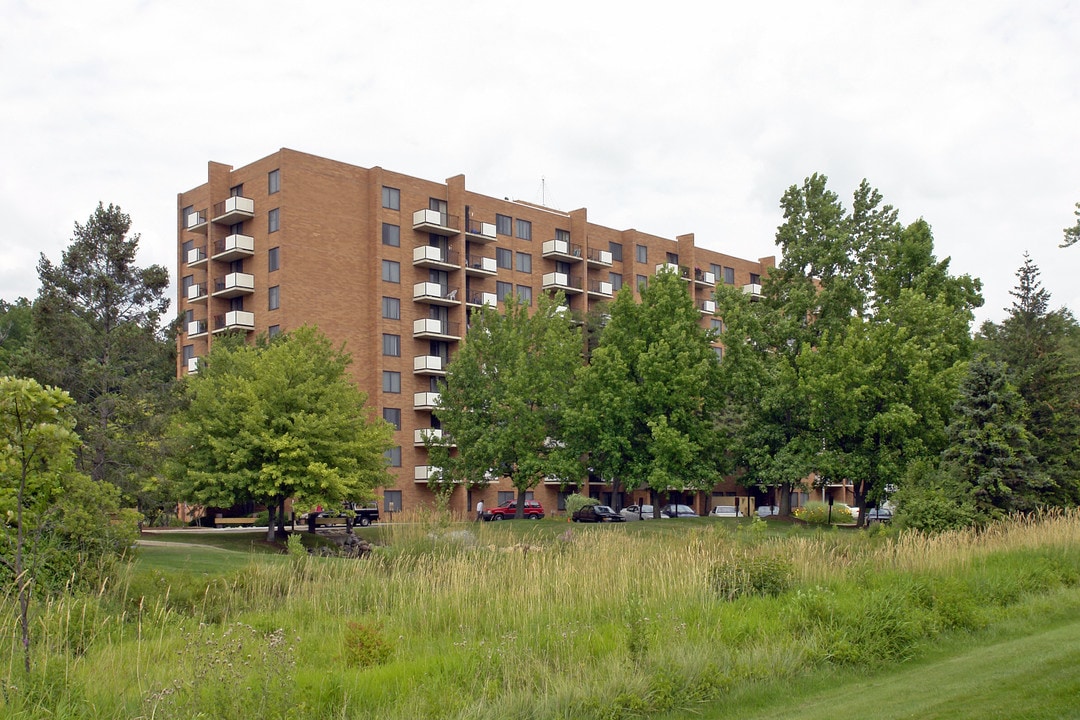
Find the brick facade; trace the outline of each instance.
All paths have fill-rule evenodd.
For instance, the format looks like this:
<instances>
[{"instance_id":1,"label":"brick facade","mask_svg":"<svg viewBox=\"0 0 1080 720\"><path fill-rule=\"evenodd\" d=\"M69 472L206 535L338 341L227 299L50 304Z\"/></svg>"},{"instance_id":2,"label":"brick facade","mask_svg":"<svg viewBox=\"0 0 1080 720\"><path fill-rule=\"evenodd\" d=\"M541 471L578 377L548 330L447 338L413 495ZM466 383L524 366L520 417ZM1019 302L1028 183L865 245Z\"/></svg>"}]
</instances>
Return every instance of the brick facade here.
<instances>
[{"instance_id":1,"label":"brick facade","mask_svg":"<svg viewBox=\"0 0 1080 720\"><path fill-rule=\"evenodd\" d=\"M564 288L571 310L585 312L596 303L610 300L620 283L633 287L657 273L657 266L669 262L685 277L707 328L714 286L726 282L740 286L755 284L775 259L749 260L697 247L693 233L669 239L633 230L618 230L590 223L585 208L565 213L525 202L493 198L467 190L463 174L439 183L373 167L365 168L284 149L239 169L210 161L207 182L177 196L179 306L186 319L178 344L178 375L186 375L209 350L218 331L236 327L256 336L313 324L353 355L351 372L377 417L386 409L400 410L400 428L393 437L400 448L401 466L392 468L397 484L383 489L383 510L411 510L430 503L433 496L419 476L427 464L426 449L415 444L416 431L432 427L431 410L419 409L463 336L470 309L508 289L536 297L553 288ZM505 479L479 492L454 491L451 509L466 514L479 498L490 507L512 488ZM559 506L558 487L539 485L533 493L550 514ZM704 495L683 500L706 513L715 502ZM580 488L603 499L604 487ZM722 483L715 493L734 491L731 483ZM641 494L628 492L627 503Z\"/></svg>"}]
</instances>

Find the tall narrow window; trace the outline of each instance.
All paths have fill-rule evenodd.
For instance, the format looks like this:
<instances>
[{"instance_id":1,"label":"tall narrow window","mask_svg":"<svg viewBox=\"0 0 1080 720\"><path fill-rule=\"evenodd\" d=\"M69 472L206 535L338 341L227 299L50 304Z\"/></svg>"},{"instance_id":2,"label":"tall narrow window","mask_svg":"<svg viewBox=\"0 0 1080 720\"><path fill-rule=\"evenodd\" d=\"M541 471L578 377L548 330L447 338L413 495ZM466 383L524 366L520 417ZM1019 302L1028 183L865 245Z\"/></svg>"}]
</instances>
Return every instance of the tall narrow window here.
<instances>
[{"instance_id":1,"label":"tall narrow window","mask_svg":"<svg viewBox=\"0 0 1080 720\"><path fill-rule=\"evenodd\" d=\"M497 267L504 269L513 269L513 254L511 250L506 248L496 247L496 255Z\"/></svg>"},{"instance_id":2,"label":"tall narrow window","mask_svg":"<svg viewBox=\"0 0 1080 720\"><path fill-rule=\"evenodd\" d=\"M519 252L516 255L516 270L525 273L532 273L531 260L531 254Z\"/></svg>"},{"instance_id":3,"label":"tall narrow window","mask_svg":"<svg viewBox=\"0 0 1080 720\"><path fill-rule=\"evenodd\" d=\"M401 408L392 408L388 407L383 409L383 419L394 427L395 430L401 430Z\"/></svg>"},{"instance_id":4,"label":"tall narrow window","mask_svg":"<svg viewBox=\"0 0 1080 720\"><path fill-rule=\"evenodd\" d=\"M623 278L622 274L613 272L609 272L609 282L611 283L613 292L617 292L622 287L623 283Z\"/></svg>"},{"instance_id":5,"label":"tall narrow window","mask_svg":"<svg viewBox=\"0 0 1080 720\"><path fill-rule=\"evenodd\" d=\"M386 223L382 223L382 243L387 246L400 247L400 227L397 225Z\"/></svg>"},{"instance_id":6,"label":"tall narrow window","mask_svg":"<svg viewBox=\"0 0 1080 720\"><path fill-rule=\"evenodd\" d=\"M609 250L611 253L613 261L621 262L623 259L623 247L621 243L615 242L609 242Z\"/></svg>"},{"instance_id":7,"label":"tall narrow window","mask_svg":"<svg viewBox=\"0 0 1080 720\"><path fill-rule=\"evenodd\" d=\"M525 306L532 306L532 288L528 286L517 285L517 290L518 298Z\"/></svg>"},{"instance_id":8,"label":"tall narrow window","mask_svg":"<svg viewBox=\"0 0 1080 720\"><path fill-rule=\"evenodd\" d=\"M278 270L280 266L280 260L279 255L280 251L279 247L274 247L269 249L268 254L268 271L273 272Z\"/></svg>"},{"instance_id":9,"label":"tall narrow window","mask_svg":"<svg viewBox=\"0 0 1080 720\"><path fill-rule=\"evenodd\" d=\"M636 245L636 261L639 263L647 263L648 251L646 245Z\"/></svg>"},{"instance_id":10,"label":"tall narrow window","mask_svg":"<svg viewBox=\"0 0 1080 720\"><path fill-rule=\"evenodd\" d=\"M498 235L512 236L512 222L513 220L511 216L496 214L496 231ZM189 212L192 208L188 208Z\"/></svg>"},{"instance_id":11,"label":"tall narrow window","mask_svg":"<svg viewBox=\"0 0 1080 720\"><path fill-rule=\"evenodd\" d=\"M268 310L274 310L279 309L280 305L280 286L273 286L268 289Z\"/></svg>"},{"instance_id":12,"label":"tall narrow window","mask_svg":"<svg viewBox=\"0 0 1080 720\"><path fill-rule=\"evenodd\" d=\"M387 209L396 210L400 210L400 190L391 187L383 186L382 189L382 207Z\"/></svg>"},{"instance_id":13,"label":"tall narrow window","mask_svg":"<svg viewBox=\"0 0 1080 720\"><path fill-rule=\"evenodd\" d=\"M735 272L734 268L730 267L723 267L723 282L726 284L733 285L735 282Z\"/></svg>"},{"instance_id":14,"label":"tall narrow window","mask_svg":"<svg viewBox=\"0 0 1080 720\"><path fill-rule=\"evenodd\" d=\"M280 191L280 171L276 169L268 172L268 194L274 194Z\"/></svg>"},{"instance_id":15,"label":"tall narrow window","mask_svg":"<svg viewBox=\"0 0 1080 720\"><path fill-rule=\"evenodd\" d=\"M269 211L268 216L268 232L270 233L277 232L280 227L280 212L279 208L274 208Z\"/></svg>"},{"instance_id":16,"label":"tall narrow window","mask_svg":"<svg viewBox=\"0 0 1080 720\"><path fill-rule=\"evenodd\" d=\"M393 371L383 371L383 392L388 393L401 393L401 373Z\"/></svg>"},{"instance_id":17,"label":"tall narrow window","mask_svg":"<svg viewBox=\"0 0 1080 720\"><path fill-rule=\"evenodd\" d=\"M644 275L636 275L636 288L639 293L643 291L647 288L648 278Z\"/></svg>"},{"instance_id":18,"label":"tall narrow window","mask_svg":"<svg viewBox=\"0 0 1080 720\"><path fill-rule=\"evenodd\" d=\"M496 297L497 301L504 301L513 296L513 284L508 282L497 281L496 286Z\"/></svg>"},{"instance_id":19,"label":"tall narrow window","mask_svg":"<svg viewBox=\"0 0 1080 720\"><path fill-rule=\"evenodd\" d=\"M402 457L401 446L396 446L385 451L385 457L387 458L387 462L390 467L401 467L402 463Z\"/></svg>"},{"instance_id":20,"label":"tall narrow window","mask_svg":"<svg viewBox=\"0 0 1080 720\"><path fill-rule=\"evenodd\" d=\"M400 299L393 297L384 296L382 299L382 317L387 319L400 320Z\"/></svg>"},{"instance_id":21,"label":"tall narrow window","mask_svg":"<svg viewBox=\"0 0 1080 720\"><path fill-rule=\"evenodd\" d=\"M401 353L401 336L396 334L383 334L383 355L391 357L400 357Z\"/></svg>"},{"instance_id":22,"label":"tall narrow window","mask_svg":"<svg viewBox=\"0 0 1080 720\"><path fill-rule=\"evenodd\" d=\"M400 263L388 260L382 260L382 279L385 281L395 283L400 283Z\"/></svg>"},{"instance_id":23,"label":"tall narrow window","mask_svg":"<svg viewBox=\"0 0 1080 720\"><path fill-rule=\"evenodd\" d=\"M523 219L517 219L516 224L516 236L520 239L527 240L531 240L531 222Z\"/></svg>"}]
</instances>

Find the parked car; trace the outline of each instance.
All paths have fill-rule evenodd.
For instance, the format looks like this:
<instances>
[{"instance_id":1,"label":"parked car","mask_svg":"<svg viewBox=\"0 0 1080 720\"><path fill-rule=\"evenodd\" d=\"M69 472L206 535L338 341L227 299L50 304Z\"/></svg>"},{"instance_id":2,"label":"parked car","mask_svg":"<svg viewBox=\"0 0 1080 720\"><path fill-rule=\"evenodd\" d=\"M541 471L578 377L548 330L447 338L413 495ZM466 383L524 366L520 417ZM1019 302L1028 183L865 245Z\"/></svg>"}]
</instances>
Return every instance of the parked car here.
<instances>
[{"instance_id":1,"label":"parked car","mask_svg":"<svg viewBox=\"0 0 1080 720\"><path fill-rule=\"evenodd\" d=\"M670 518L675 518L698 517L697 513L690 506L679 504L670 504L663 507L661 511L662 514Z\"/></svg>"},{"instance_id":2,"label":"parked car","mask_svg":"<svg viewBox=\"0 0 1080 720\"><path fill-rule=\"evenodd\" d=\"M710 513L710 517L742 517L743 515L738 507L725 505L716 505Z\"/></svg>"},{"instance_id":3,"label":"parked car","mask_svg":"<svg viewBox=\"0 0 1080 720\"><path fill-rule=\"evenodd\" d=\"M573 522L624 522L625 520L621 514L614 511L610 506L602 505L588 505L573 513L572 518Z\"/></svg>"},{"instance_id":4,"label":"parked car","mask_svg":"<svg viewBox=\"0 0 1080 720\"><path fill-rule=\"evenodd\" d=\"M757 515L762 518L777 515L779 514L779 507L771 505L762 505L757 508Z\"/></svg>"},{"instance_id":5,"label":"parked car","mask_svg":"<svg viewBox=\"0 0 1080 720\"><path fill-rule=\"evenodd\" d=\"M491 521L498 521L506 519L512 519L516 517L517 501L511 500L501 504L484 512L484 519ZM524 518L536 520L543 519L545 515L543 507L538 501L532 500L526 500L523 511Z\"/></svg>"},{"instance_id":6,"label":"parked car","mask_svg":"<svg viewBox=\"0 0 1080 720\"><path fill-rule=\"evenodd\" d=\"M888 523L892 521L893 515L891 508L883 507L877 507L867 511L866 523L875 522Z\"/></svg>"},{"instance_id":7,"label":"parked car","mask_svg":"<svg viewBox=\"0 0 1080 720\"><path fill-rule=\"evenodd\" d=\"M632 505L623 509L620 513L624 520L630 521L645 520L649 520L654 519L654 507L651 505Z\"/></svg>"}]
</instances>

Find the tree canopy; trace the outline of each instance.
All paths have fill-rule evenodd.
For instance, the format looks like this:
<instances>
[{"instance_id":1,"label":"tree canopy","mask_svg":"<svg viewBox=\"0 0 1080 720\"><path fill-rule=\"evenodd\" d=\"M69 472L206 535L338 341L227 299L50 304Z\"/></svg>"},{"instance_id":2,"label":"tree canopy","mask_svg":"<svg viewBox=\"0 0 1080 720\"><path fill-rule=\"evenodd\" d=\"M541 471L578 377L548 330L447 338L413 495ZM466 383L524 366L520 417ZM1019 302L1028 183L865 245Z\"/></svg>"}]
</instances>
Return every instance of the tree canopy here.
<instances>
[{"instance_id":1,"label":"tree canopy","mask_svg":"<svg viewBox=\"0 0 1080 720\"><path fill-rule=\"evenodd\" d=\"M310 504L334 505L346 500L363 500L372 495L373 488L389 484L384 452L391 447L392 427L383 420L374 418L365 406L366 398L345 373L352 359L342 350L336 350L316 328L304 327L262 344L217 341L197 372L185 380L187 405L178 415L171 431L174 448L171 470L183 499L207 506L229 506L244 502L264 503L271 513L268 539L274 540L274 511L283 512L286 497Z\"/></svg>"},{"instance_id":2,"label":"tree canopy","mask_svg":"<svg viewBox=\"0 0 1080 720\"><path fill-rule=\"evenodd\" d=\"M563 307L563 296L541 296L534 313L524 303L508 301L503 314L487 305L473 314L465 340L448 365L445 379L440 385L440 401L433 415L444 432L443 442L428 442L431 463L439 469L431 483L436 490L448 493L457 482L473 488L484 484L491 478L508 477L519 494L516 513L523 516L525 493L547 478L574 483L582 471L576 457L568 450L563 416L575 375L582 362L583 341L580 329L572 323Z\"/></svg>"},{"instance_id":3,"label":"tree canopy","mask_svg":"<svg viewBox=\"0 0 1080 720\"><path fill-rule=\"evenodd\" d=\"M664 497L672 491L711 489L721 478L726 465L724 436L719 432L718 418L724 407L718 358L710 344L711 334L700 326L701 315L681 278L673 272L661 272L642 291L639 303L629 288L622 289L611 306L610 318L603 329L588 366L581 368L567 413L572 445L586 458L593 474L628 491L644 486Z\"/></svg>"}]
</instances>

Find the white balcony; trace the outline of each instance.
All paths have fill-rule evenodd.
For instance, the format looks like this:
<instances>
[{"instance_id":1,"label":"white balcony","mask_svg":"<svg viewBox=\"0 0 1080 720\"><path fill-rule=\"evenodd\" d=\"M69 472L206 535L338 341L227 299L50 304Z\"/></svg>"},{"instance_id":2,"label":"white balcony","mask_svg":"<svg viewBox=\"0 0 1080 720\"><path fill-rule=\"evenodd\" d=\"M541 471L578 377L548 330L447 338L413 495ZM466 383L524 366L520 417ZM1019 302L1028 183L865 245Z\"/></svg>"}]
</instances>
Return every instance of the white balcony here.
<instances>
[{"instance_id":1,"label":"white balcony","mask_svg":"<svg viewBox=\"0 0 1080 720\"><path fill-rule=\"evenodd\" d=\"M215 279L213 297L229 298L254 293L254 279L253 275L245 273L232 273Z\"/></svg>"},{"instance_id":2,"label":"white balcony","mask_svg":"<svg viewBox=\"0 0 1080 720\"><path fill-rule=\"evenodd\" d=\"M233 196L222 202L215 204L213 210L213 222L217 224L231 225L254 217L254 201L249 198L238 196Z\"/></svg>"},{"instance_id":3,"label":"white balcony","mask_svg":"<svg viewBox=\"0 0 1080 720\"><path fill-rule=\"evenodd\" d=\"M612 297L613 293L613 287L612 283L605 281L590 280L589 285L588 294L591 296L598 296L608 298Z\"/></svg>"},{"instance_id":4,"label":"white balcony","mask_svg":"<svg viewBox=\"0 0 1080 720\"><path fill-rule=\"evenodd\" d=\"M418 483L426 483L433 479L441 473L441 468L434 466L425 465L421 466L415 466L414 471L414 481Z\"/></svg>"},{"instance_id":5,"label":"white balcony","mask_svg":"<svg viewBox=\"0 0 1080 720\"><path fill-rule=\"evenodd\" d=\"M469 220L466 232L466 239L471 242L478 243L486 243L495 242L497 238L496 226L492 223L480 222L473 220Z\"/></svg>"},{"instance_id":6,"label":"white balcony","mask_svg":"<svg viewBox=\"0 0 1080 720\"><path fill-rule=\"evenodd\" d=\"M440 376L445 375L445 364L442 357L435 355L414 356L414 374L425 375L435 375Z\"/></svg>"},{"instance_id":7,"label":"white balcony","mask_svg":"<svg viewBox=\"0 0 1080 720\"><path fill-rule=\"evenodd\" d=\"M415 319L413 325L413 339L429 339L460 340L460 323L430 318Z\"/></svg>"},{"instance_id":8,"label":"white balcony","mask_svg":"<svg viewBox=\"0 0 1080 720\"><path fill-rule=\"evenodd\" d=\"M414 301L432 304L451 306L459 305L461 301L457 298L459 289L446 287L438 283L428 282L422 282L414 284Z\"/></svg>"},{"instance_id":9,"label":"white balcony","mask_svg":"<svg viewBox=\"0 0 1080 720\"><path fill-rule=\"evenodd\" d=\"M466 274L476 276L492 276L497 274L498 268L495 258L487 257L472 253L466 254Z\"/></svg>"},{"instance_id":10,"label":"white balcony","mask_svg":"<svg viewBox=\"0 0 1080 720\"><path fill-rule=\"evenodd\" d=\"M436 392L420 392L414 394L414 410L433 410L437 407L440 397L440 393Z\"/></svg>"},{"instance_id":11,"label":"white balcony","mask_svg":"<svg viewBox=\"0 0 1080 720\"><path fill-rule=\"evenodd\" d=\"M695 283L708 286L714 286L716 282L715 273L708 271L703 271L699 269L695 269L694 273Z\"/></svg>"},{"instance_id":12,"label":"white balcony","mask_svg":"<svg viewBox=\"0 0 1080 720\"><path fill-rule=\"evenodd\" d=\"M425 245L414 248L413 255L413 265L423 267L432 267L446 269L456 269L460 268L460 263L457 251L444 250L435 246Z\"/></svg>"},{"instance_id":13,"label":"white balcony","mask_svg":"<svg viewBox=\"0 0 1080 720\"><path fill-rule=\"evenodd\" d=\"M456 227L457 218L435 210L424 209L413 212L413 229L417 231L431 233L443 236L455 236L461 232Z\"/></svg>"},{"instance_id":14,"label":"white balcony","mask_svg":"<svg viewBox=\"0 0 1080 720\"><path fill-rule=\"evenodd\" d=\"M716 310L716 306L715 301L711 300L704 300L699 303L699 309L702 313L707 315L711 315L715 314Z\"/></svg>"},{"instance_id":15,"label":"white balcony","mask_svg":"<svg viewBox=\"0 0 1080 720\"><path fill-rule=\"evenodd\" d=\"M250 236L237 234L232 234L214 243L214 252L212 259L216 261L230 261L254 255L254 238Z\"/></svg>"},{"instance_id":16,"label":"white balcony","mask_svg":"<svg viewBox=\"0 0 1080 720\"><path fill-rule=\"evenodd\" d=\"M557 272L545 273L542 278L542 285L544 290L562 290L566 293L570 294L582 292L582 284L580 276Z\"/></svg>"},{"instance_id":17,"label":"white balcony","mask_svg":"<svg viewBox=\"0 0 1080 720\"><path fill-rule=\"evenodd\" d=\"M744 294L749 294L752 300L758 300L763 297L762 290L762 285L754 283L743 285L742 289Z\"/></svg>"},{"instance_id":18,"label":"white balcony","mask_svg":"<svg viewBox=\"0 0 1080 720\"><path fill-rule=\"evenodd\" d=\"M198 365L199 357L192 357L187 360L185 364L186 369L188 374L194 374L198 372Z\"/></svg>"},{"instance_id":19,"label":"white balcony","mask_svg":"<svg viewBox=\"0 0 1080 720\"><path fill-rule=\"evenodd\" d=\"M680 272L680 265L673 263L662 263L655 266L655 274L659 274L663 272L669 272L678 275Z\"/></svg>"},{"instance_id":20,"label":"white balcony","mask_svg":"<svg viewBox=\"0 0 1080 720\"><path fill-rule=\"evenodd\" d=\"M414 446L425 446L427 437L435 443L440 443L444 437L443 429L433 428L419 428L414 431Z\"/></svg>"},{"instance_id":21,"label":"white balcony","mask_svg":"<svg viewBox=\"0 0 1080 720\"><path fill-rule=\"evenodd\" d=\"M195 247L188 251L186 259L187 266L194 267L203 264L207 261L207 256L205 247Z\"/></svg>"},{"instance_id":22,"label":"white balcony","mask_svg":"<svg viewBox=\"0 0 1080 720\"><path fill-rule=\"evenodd\" d=\"M587 253L587 260L590 265L595 265L607 267L611 267L613 263L613 257L610 251L595 249L589 249Z\"/></svg>"},{"instance_id":23,"label":"white balcony","mask_svg":"<svg viewBox=\"0 0 1080 720\"><path fill-rule=\"evenodd\" d=\"M583 255L581 246L565 240L550 240L543 243L542 250L543 257L548 258L561 259L570 262L577 262L583 259Z\"/></svg>"},{"instance_id":24,"label":"white balcony","mask_svg":"<svg viewBox=\"0 0 1080 720\"><path fill-rule=\"evenodd\" d=\"M198 211L194 211L187 215L186 220L186 225L185 229L192 232L196 232L204 234L207 232L207 225L206 209Z\"/></svg>"},{"instance_id":25,"label":"white balcony","mask_svg":"<svg viewBox=\"0 0 1080 720\"><path fill-rule=\"evenodd\" d=\"M496 308L498 300L496 293L486 292L470 292L467 298L466 304L472 306L478 306L489 305Z\"/></svg>"},{"instance_id":26,"label":"white balcony","mask_svg":"<svg viewBox=\"0 0 1080 720\"><path fill-rule=\"evenodd\" d=\"M196 303L203 303L207 301L208 292L206 283L194 283L187 287L186 298L189 302Z\"/></svg>"},{"instance_id":27,"label":"white balcony","mask_svg":"<svg viewBox=\"0 0 1080 720\"><path fill-rule=\"evenodd\" d=\"M187 323L187 336L190 338L198 337L207 334L207 320L196 320L191 322Z\"/></svg>"},{"instance_id":28,"label":"white balcony","mask_svg":"<svg viewBox=\"0 0 1080 720\"><path fill-rule=\"evenodd\" d=\"M214 331L216 333L232 330L241 330L250 331L254 329L254 313L245 311L230 311L222 315L215 316Z\"/></svg>"}]
</instances>

